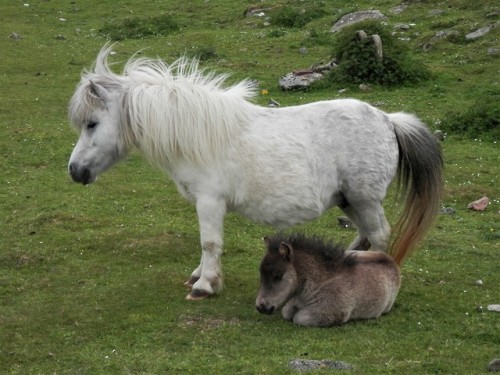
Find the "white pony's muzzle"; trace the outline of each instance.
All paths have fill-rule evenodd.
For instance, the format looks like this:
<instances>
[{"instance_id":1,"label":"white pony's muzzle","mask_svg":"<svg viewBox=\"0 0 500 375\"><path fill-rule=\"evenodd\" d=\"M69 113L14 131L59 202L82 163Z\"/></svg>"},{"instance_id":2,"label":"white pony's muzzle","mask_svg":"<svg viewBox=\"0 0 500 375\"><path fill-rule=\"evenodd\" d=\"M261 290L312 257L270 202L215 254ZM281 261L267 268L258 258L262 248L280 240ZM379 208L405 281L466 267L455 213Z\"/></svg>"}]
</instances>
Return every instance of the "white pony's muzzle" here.
<instances>
[{"instance_id":1,"label":"white pony's muzzle","mask_svg":"<svg viewBox=\"0 0 500 375\"><path fill-rule=\"evenodd\" d=\"M75 164L74 162L69 164L69 168L68 168L70 176L71 176L74 182L81 183L85 185L89 184L95 181L96 177L92 175L91 171L88 168L80 166L76 163Z\"/></svg>"}]
</instances>

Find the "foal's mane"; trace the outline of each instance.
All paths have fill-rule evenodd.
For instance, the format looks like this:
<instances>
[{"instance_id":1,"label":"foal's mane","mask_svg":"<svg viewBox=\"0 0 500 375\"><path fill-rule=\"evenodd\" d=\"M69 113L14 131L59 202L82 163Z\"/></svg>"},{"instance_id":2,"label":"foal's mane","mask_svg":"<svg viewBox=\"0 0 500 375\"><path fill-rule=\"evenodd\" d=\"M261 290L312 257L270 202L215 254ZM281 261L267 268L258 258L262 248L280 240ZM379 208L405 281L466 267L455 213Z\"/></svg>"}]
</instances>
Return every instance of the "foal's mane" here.
<instances>
[{"instance_id":1,"label":"foal's mane","mask_svg":"<svg viewBox=\"0 0 500 375\"><path fill-rule=\"evenodd\" d=\"M292 246L294 251L306 253L314 256L317 260L330 266L351 266L357 263L356 257L352 254L347 254L345 247L330 242L326 242L322 239L315 236L309 237L302 234L285 234L281 233L271 237L266 238L267 248L269 252L278 252L280 244L284 242Z\"/></svg>"},{"instance_id":2,"label":"foal's mane","mask_svg":"<svg viewBox=\"0 0 500 375\"><path fill-rule=\"evenodd\" d=\"M255 84L247 80L225 87L227 74L216 74L200 68L198 59L189 59L184 56L169 65L159 59L152 59L134 56L126 62L122 74L115 74L109 66L108 57L112 51L112 46L104 45L91 69L83 72L81 81L71 101L69 112L71 122L76 125L89 121L95 109L103 108L103 104L92 91L91 82L100 85L113 94L121 107L120 130L121 141L127 147L139 147L152 162L161 166L167 161L172 162L180 158L198 164L211 164L230 145L234 138L247 124L254 107L247 101L255 95Z\"/></svg>"}]
</instances>

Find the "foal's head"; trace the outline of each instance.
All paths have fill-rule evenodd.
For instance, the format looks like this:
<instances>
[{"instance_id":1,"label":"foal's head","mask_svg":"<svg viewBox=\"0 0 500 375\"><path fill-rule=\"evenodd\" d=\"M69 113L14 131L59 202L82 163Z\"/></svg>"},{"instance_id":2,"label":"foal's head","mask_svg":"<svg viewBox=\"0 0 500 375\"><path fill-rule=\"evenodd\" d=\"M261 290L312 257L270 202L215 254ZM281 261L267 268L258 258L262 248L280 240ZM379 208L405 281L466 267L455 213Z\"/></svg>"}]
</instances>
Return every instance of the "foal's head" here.
<instances>
[{"instance_id":1,"label":"foal's head","mask_svg":"<svg viewBox=\"0 0 500 375\"><path fill-rule=\"evenodd\" d=\"M296 271L292 262L293 253L293 249L291 245L285 242L277 242L272 239L266 237L264 240L267 246L268 250L261 263L260 270L261 285L256 300L256 308L260 313L271 314L288 300L294 293L298 286L298 280Z\"/></svg>"},{"instance_id":2,"label":"foal's head","mask_svg":"<svg viewBox=\"0 0 500 375\"><path fill-rule=\"evenodd\" d=\"M260 266L260 273L261 285L256 300L256 308L260 313L270 314L287 302L298 290L300 281L299 277L303 278L304 270L319 269L333 270L339 267L350 266L356 262L356 257L347 256L343 248L326 243L317 238L307 238L302 235L278 235L273 237L264 239L267 249Z\"/></svg>"}]
</instances>

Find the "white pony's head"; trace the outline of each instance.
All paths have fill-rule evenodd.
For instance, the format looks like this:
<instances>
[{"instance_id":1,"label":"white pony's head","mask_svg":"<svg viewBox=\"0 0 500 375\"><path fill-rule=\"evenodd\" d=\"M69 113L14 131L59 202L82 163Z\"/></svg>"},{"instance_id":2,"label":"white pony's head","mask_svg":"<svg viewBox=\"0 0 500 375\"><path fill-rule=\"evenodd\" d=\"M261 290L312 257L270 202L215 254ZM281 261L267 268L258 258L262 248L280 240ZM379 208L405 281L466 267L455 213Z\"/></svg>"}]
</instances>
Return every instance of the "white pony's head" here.
<instances>
[{"instance_id":1,"label":"white pony's head","mask_svg":"<svg viewBox=\"0 0 500 375\"><path fill-rule=\"evenodd\" d=\"M70 157L69 172L74 181L85 184L92 183L98 175L126 156L131 147L139 148L152 164L164 168L180 160L199 165L207 165L220 159L247 122L253 111L247 100L255 95L255 84L246 80L229 87L222 87L227 75L205 74L198 66L198 61L182 57L169 66L158 59L132 58L127 62L121 75L112 72L106 60L112 49L106 44L101 50L92 69L85 72L71 100L69 108L69 120L80 133L80 137Z\"/></svg>"},{"instance_id":2,"label":"white pony's head","mask_svg":"<svg viewBox=\"0 0 500 375\"><path fill-rule=\"evenodd\" d=\"M69 109L69 118L72 124L80 133L78 141L71 155L69 163L69 172L73 180L85 185L94 182L98 175L126 156L129 148L123 137L120 127L122 112L120 108L125 86L125 82L122 76L117 75L110 70L107 61L107 57L111 51L111 47L107 45L100 52L92 69L84 73L70 102Z\"/></svg>"}]
</instances>

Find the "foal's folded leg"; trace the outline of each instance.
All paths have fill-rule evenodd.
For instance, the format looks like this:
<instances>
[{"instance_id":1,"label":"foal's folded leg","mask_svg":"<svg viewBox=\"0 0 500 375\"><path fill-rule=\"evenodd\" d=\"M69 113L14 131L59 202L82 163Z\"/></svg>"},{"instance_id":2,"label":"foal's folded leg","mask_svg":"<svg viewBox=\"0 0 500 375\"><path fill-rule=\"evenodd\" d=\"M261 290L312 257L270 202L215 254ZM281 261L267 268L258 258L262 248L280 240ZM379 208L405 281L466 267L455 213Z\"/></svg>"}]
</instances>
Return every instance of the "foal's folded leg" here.
<instances>
[{"instance_id":1,"label":"foal's folded leg","mask_svg":"<svg viewBox=\"0 0 500 375\"><path fill-rule=\"evenodd\" d=\"M282 309L282 315L285 320L287 320L291 321L299 309L299 308L296 303L296 299L292 298L286 303Z\"/></svg>"}]
</instances>

